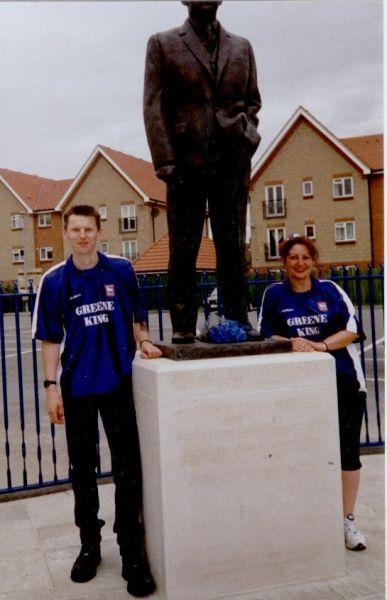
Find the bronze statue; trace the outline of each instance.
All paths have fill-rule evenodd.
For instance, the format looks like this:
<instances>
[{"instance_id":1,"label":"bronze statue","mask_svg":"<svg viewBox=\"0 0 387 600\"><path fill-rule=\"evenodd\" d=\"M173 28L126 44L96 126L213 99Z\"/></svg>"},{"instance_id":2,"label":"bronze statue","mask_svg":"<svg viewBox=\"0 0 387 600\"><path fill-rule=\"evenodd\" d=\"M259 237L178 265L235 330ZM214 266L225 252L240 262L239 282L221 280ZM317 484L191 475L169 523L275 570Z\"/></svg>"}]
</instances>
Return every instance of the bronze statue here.
<instances>
[{"instance_id":1,"label":"bronze statue","mask_svg":"<svg viewBox=\"0 0 387 600\"><path fill-rule=\"evenodd\" d=\"M196 283L196 261L208 206L217 258L218 283L225 318L235 320L247 331L249 339L255 336L247 314L245 271L245 244L246 216L252 156L259 144L257 113L262 105L257 85L256 67L251 45L245 38L226 32L215 17L221 1L182 1L188 8L189 15L183 26L150 36L147 49L144 94L144 118L148 142L157 176L167 183L167 211L170 251L168 274L168 290L174 343L194 342L198 307Z\"/></svg>"}]
</instances>

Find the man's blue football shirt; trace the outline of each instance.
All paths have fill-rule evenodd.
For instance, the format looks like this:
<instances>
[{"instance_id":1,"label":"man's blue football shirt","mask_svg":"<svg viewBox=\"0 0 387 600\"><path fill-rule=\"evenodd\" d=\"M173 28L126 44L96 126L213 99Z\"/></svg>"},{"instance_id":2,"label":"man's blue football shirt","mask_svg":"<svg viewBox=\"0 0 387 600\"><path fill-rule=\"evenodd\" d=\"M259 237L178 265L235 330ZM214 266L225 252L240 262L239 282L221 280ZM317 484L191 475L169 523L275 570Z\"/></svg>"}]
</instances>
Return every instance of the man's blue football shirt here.
<instances>
[{"instance_id":1,"label":"man's blue football shirt","mask_svg":"<svg viewBox=\"0 0 387 600\"><path fill-rule=\"evenodd\" d=\"M67 261L52 268L43 275L38 291L33 320L33 337L62 345L61 358L62 371L60 380L62 388L66 386L74 397L106 393L115 389L130 375L136 348L133 330L133 321L140 322L145 320L145 315L140 306L138 283L131 263L125 258L109 256L98 253L99 261L94 268L83 270L76 268L71 256Z\"/></svg>"}]
</instances>

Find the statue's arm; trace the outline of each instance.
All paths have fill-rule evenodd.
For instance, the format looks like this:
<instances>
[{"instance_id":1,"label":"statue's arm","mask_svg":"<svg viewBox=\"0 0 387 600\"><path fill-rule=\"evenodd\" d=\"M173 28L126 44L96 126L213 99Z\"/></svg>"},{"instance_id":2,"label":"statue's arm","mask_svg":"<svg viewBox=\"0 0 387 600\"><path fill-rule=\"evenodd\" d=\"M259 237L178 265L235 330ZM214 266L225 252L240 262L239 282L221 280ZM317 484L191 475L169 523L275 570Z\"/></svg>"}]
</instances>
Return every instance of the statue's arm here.
<instances>
[{"instance_id":1,"label":"statue's arm","mask_svg":"<svg viewBox=\"0 0 387 600\"><path fill-rule=\"evenodd\" d=\"M149 39L147 48L145 69L144 92L144 99L143 104L145 128L152 159L157 175L162 179L167 180L169 174L176 170L175 164L176 162L171 140L171 133L167 113L165 93L165 59L162 55L158 38L156 34Z\"/></svg>"},{"instance_id":2,"label":"statue's arm","mask_svg":"<svg viewBox=\"0 0 387 600\"><path fill-rule=\"evenodd\" d=\"M257 78L257 72L255 60L252 48L249 42L248 44L249 50L249 79L247 88L246 101L246 108L247 116L256 127L259 121L257 115L262 105L261 98L258 87Z\"/></svg>"}]
</instances>

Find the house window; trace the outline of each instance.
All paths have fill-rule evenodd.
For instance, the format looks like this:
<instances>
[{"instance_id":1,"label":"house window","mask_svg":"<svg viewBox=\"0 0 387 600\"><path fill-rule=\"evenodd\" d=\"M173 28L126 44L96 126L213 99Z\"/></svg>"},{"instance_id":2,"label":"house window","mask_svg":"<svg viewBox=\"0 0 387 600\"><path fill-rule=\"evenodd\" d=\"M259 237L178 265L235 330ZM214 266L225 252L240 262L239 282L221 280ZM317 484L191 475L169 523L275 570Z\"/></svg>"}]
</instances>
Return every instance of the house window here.
<instances>
[{"instance_id":1,"label":"house window","mask_svg":"<svg viewBox=\"0 0 387 600\"><path fill-rule=\"evenodd\" d=\"M283 240L285 236L285 228L273 228L267 230L267 249L266 256L267 260L279 258L279 245Z\"/></svg>"},{"instance_id":2,"label":"house window","mask_svg":"<svg viewBox=\"0 0 387 600\"><path fill-rule=\"evenodd\" d=\"M303 197L305 198L312 197L313 195L313 181L309 180L307 181L303 181Z\"/></svg>"},{"instance_id":3,"label":"house window","mask_svg":"<svg viewBox=\"0 0 387 600\"><path fill-rule=\"evenodd\" d=\"M22 248L16 248L12 250L12 257L13 263L24 263L24 249Z\"/></svg>"},{"instance_id":4,"label":"house window","mask_svg":"<svg viewBox=\"0 0 387 600\"><path fill-rule=\"evenodd\" d=\"M104 254L108 254L108 242L105 241L100 243L100 252Z\"/></svg>"},{"instance_id":5,"label":"house window","mask_svg":"<svg viewBox=\"0 0 387 600\"><path fill-rule=\"evenodd\" d=\"M137 227L136 216L136 207L133 203L129 205L125 205L121 206L120 232L136 231Z\"/></svg>"},{"instance_id":6,"label":"house window","mask_svg":"<svg viewBox=\"0 0 387 600\"><path fill-rule=\"evenodd\" d=\"M346 222L339 222L335 223L335 242L339 243L356 241L355 226L355 221L348 221Z\"/></svg>"},{"instance_id":7,"label":"house window","mask_svg":"<svg viewBox=\"0 0 387 600\"><path fill-rule=\"evenodd\" d=\"M107 219L107 207L105 206L101 206L98 208L101 220L103 221Z\"/></svg>"},{"instance_id":8,"label":"house window","mask_svg":"<svg viewBox=\"0 0 387 600\"><path fill-rule=\"evenodd\" d=\"M333 198L348 198L353 197L353 177L342 177L333 179Z\"/></svg>"},{"instance_id":9,"label":"house window","mask_svg":"<svg viewBox=\"0 0 387 600\"><path fill-rule=\"evenodd\" d=\"M25 228L24 227L24 216L20 214L15 214L11 216L11 226L12 230L21 229Z\"/></svg>"},{"instance_id":10,"label":"house window","mask_svg":"<svg viewBox=\"0 0 387 600\"><path fill-rule=\"evenodd\" d=\"M273 186L265 186L265 218L271 217L282 216L286 215L285 214L284 185L277 185Z\"/></svg>"},{"instance_id":11,"label":"house window","mask_svg":"<svg viewBox=\"0 0 387 600\"><path fill-rule=\"evenodd\" d=\"M38 217L38 226L41 227L50 227L52 224L52 217L51 213L40 213Z\"/></svg>"},{"instance_id":12,"label":"house window","mask_svg":"<svg viewBox=\"0 0 387 600\"><path fill-rule=\"evenodd\" d=\"M122 255L132 261L133 260L137 257L138 253L137 252L137 242L136 240L133 240L129 241L123 241L122 244Z\"/></svg>"},{"instance_id":13,"label":"house window","mask_svg":"<svg viewBox=\"0 0 387 600\"><path fill-rule=\"evenodd\" d=\"M316 236L315 231L315 225L313 224L308 224L306 225L305 226L305 236L311 239L315 239Z\"/></svg>"},{"instance_id":14,"label":"house window","mask_svg":"<svg viewBox=\"0 0 387 600\"><path fill-rule=\"evenodd\" d=\"M49 261L53 260L53 248L51 247L41 247L40 250L40 261L44 262L45 261Z\"/></svg>"}]
</instances>

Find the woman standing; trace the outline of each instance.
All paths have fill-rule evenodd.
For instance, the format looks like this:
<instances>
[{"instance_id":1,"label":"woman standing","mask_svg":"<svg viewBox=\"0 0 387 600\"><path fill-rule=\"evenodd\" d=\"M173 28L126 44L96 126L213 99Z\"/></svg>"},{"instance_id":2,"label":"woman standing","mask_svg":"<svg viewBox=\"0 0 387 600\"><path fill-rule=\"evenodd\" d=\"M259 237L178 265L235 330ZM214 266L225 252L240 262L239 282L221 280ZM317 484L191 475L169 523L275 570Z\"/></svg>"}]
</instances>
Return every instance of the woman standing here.
<instances>
[{"instance_id":1,"label":"woman standing","mask_svg":"<svg viewBox=\"0 0 387 600\"><path fill-rule=\"evenodd\" d=\"M366 546L365 538L359 531L354 518L354 511L360 480L359 442L366 397L365 381L358 354L353 342L363 340L364 336L356 319L353 305L346 293L332 281L316 279L312 274L318 259L318 252L311 239L301 236L294 236L281 243L280 253L287 275L286 281L271 284L265 291L258 321L258 331L266 337L278 340L291 339L293 351L300 352L311 352L315 351L328 352L335 358L337 383L343 494L344 530L346 548L353 550L364 550Z\"/></svg>"}]
</instances>

